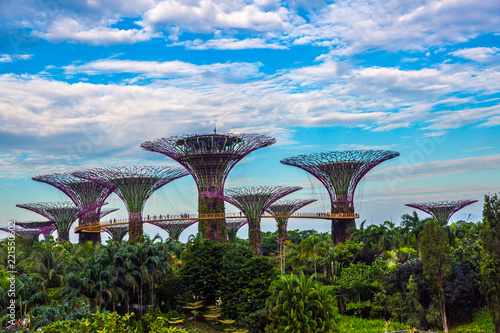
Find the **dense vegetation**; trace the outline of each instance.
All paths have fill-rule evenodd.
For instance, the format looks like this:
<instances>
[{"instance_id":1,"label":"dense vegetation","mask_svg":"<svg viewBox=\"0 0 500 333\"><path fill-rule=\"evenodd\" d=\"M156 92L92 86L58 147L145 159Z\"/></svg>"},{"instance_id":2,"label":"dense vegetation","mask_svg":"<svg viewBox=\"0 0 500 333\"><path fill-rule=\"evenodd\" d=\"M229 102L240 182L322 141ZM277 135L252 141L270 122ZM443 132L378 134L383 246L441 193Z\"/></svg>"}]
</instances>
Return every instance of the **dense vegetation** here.
<instances>
[{"instance_id":1,"label":"dense vegetation","mask_svg":"<svg viewBox=\"0 0 500 333\"><path fill-rule=\"evenodd\" d=\"M43 326L44 332L189 332L369 332L407 329L440 330L449 325L451 332L484 332L499 331L500 305L500 199L494 195L485 197L484 220L478 223L460 221L447 226L440 226L432 219L420 219L416 213L403 215L399 225L391 222L367 226L363 221L358 228L349 230L352 239L333 247L329 234L319 234L313 230L289 231L285 251L279 251L276 232L262 233L263 256L256 258L245 240L237 239L236 243L218 244L192 236L187 244L145 237L141 243L109 242L105 245L57 243L52 240L30 242L16 239L17 274L16 279L16 318L30 319L31 331ZM7 266L7 239L0 242L0 317L3 327L7 325L9 277ZM283 261L285 274L280 273Z\"/></svg>"}]
</instances>

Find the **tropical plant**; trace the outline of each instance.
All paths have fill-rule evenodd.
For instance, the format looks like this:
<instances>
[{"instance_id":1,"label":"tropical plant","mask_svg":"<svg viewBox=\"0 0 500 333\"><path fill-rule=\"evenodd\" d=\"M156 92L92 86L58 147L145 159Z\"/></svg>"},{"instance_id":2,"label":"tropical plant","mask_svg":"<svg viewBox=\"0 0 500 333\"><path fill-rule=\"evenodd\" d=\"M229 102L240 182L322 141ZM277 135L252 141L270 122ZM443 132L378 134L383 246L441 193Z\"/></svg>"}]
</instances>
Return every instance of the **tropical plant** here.
<instances>
[{"instance_id":1,"label":"tropical plant","mask_svg":"<svg viewBox=\"0 0 500 333\"><path fill-rule=\"evenodd\" d=\"M302 272L300 275L281 275L278 280L273 281L270 287L271 296L265 301L269 312L269 319L271 323L265 328L270 332L308 332L312 333L329 332L333 332L337 331L338 310L336 306L336 302L332 295L333 291L331 287L324 286L311 277L306 278Z\"/></svg>"}]
</instances>

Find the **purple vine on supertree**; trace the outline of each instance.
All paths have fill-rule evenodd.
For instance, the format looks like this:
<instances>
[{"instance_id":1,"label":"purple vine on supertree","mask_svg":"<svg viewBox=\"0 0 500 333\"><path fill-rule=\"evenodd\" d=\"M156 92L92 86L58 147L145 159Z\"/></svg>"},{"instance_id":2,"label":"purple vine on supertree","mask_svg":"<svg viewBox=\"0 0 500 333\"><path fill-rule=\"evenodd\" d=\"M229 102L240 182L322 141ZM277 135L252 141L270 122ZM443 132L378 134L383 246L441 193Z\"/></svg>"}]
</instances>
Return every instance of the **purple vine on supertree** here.
<instances>
[{"instance_id":1,"label":"purple vine on supertree","mask_svg":"<svg viewBox=\"0 0 500 333\"><path fill-rule=\"evenodd\" d=\"M469 199L467 200L439 201L430 202L414 203L404 204L407 206L421 210L427 213L435 218L442 226L446 225L453 214L465 207L478 201Z\"/></svg>"},{"instance_id":2,"label":"purple vine on supertree","mask_svg":"<svg viewBox=\"0 0 500 333\"><path fill-rule=\"evenodd\" d=\"M128 209L129 217L129 239L132 243L138 241L143 234L142 212L147 199L158 189L176 179L186 176L188 172L181 168L154 166L132 166L128 167L115 167L99 168L82 171L74 172L73 175L80 178L93 181L107 187L112 188L115 194L122 199Z\"/></svg>"},{"instance_id":3,"label":"purple vine on supertree","mask_svg":"<svg viewBox=\"0 0 500 333\"><path fill-rule=\"evenodd\" d=\"M216 192L204 192L203 194L220 198L232 204L245 214L248 220L249 228L249 245L257 255L262 255L260 231L260 224L261 216L267 209L273 203L281 198L303 188L296 186L259 186L255 187L248 187L230 188L226 189L224 194Z\"/></svg>"},{"instance_id":4,"label":"purple vine on supertree","mask_svg":"<svg viewBox=\"0 0 500 333\"><path fill-rule=\"evenodd\" d=\"M108 233L111 237L113 241L120 242L121 242L129 230L129 226L127 225L106 225L108 226L103 227L104 231Z\"/></svg>"},{"instance_id":5,"label":"purple vine on supertree","mask_svg":"<svg viewBox=\"0 0 500 333\"><path fill-rule=\"evenodd\" d=\"M192 176L197 184L199 195L199 214L225 213L224 201L216 197L203 196L203 192L212 192L223 193L226 179L230 171L239 161L252 152L258 149L270 146L276 142L274 138L258 134L235 134L231 133L219 134L215 132L210 134L176 136L168 138L162 138L145 142L140 146L149 151L161 153L173 159L185 167ZM199 232L206 238L218 242L225 242L227 235L224 219L203 220L199 219Z\"/></svg>"}]
</instances>

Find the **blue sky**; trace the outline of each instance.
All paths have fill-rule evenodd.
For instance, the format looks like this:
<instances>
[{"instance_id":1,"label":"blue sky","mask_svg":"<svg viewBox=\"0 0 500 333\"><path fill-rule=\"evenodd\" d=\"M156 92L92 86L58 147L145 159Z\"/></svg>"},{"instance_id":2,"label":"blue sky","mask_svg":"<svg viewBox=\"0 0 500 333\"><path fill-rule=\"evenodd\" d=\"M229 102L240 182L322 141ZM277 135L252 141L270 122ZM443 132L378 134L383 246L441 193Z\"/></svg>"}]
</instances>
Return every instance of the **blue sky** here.
<instances>
[{"instance_id":1,"label":"blue sky","mask_svg":"<svg viewBox=\"0 0 500 333\"><path fill-rule=\"evenodd\" d=\"M9 219L40 220L35 214L15 207L17 203L66 200L65 196L49 186L31 181L31 176L103 166L142 164L176 165L166 157L142 150L138 145L147 140L181 134L211 132L216 124L219 132L244 132L268 134L277 138L277 145L254 152L235 167L228 180L228 186L261 185L299 185L305 188L294 196L320 199L308 209L313 212L329 205L321 185L301 170L279 164L280 159L302 153L349 149L394 149L402 156L377 166L358 187L355 205L368 224L393 219L412 211L403 203L473 198L481 201L457 213L453 219L481 219L482 195L500 191L500 2L492 0L478 1L453 0L433 1L350 1L260 0L250 1L181 0L100 1L88 0L26 0L1 3L0 25L0 225L5 225ZM186 176L156 193L145 208L147 213L196 211L195 183ZM314 228L328 232L329 222L292 220L291 228ZM126 217L125 208L116 197L109 198L110 206L122 208L115 217ZM272 230L273 222L264 220L263 229ZM146 231L157 232L153 226Z\"/></svg>"}]
</instances>

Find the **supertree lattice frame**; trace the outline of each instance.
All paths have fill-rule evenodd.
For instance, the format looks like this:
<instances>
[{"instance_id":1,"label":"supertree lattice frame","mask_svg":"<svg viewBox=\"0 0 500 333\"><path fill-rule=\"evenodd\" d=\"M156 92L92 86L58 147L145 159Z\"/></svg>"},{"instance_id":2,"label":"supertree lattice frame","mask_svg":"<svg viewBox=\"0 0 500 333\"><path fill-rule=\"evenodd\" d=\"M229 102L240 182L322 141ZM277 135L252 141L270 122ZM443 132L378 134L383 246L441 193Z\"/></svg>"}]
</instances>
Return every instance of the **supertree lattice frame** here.
<instances>
[{"instance_id":1,"label":"supertree lattice frame","mask_svg":"<svg viewBox=\"0 0 500 333\"><path fill-rule=\"evenodd\" d=\"M99 168L76 172L73 173L74 176L96 182L102 185L113 189L114 193L120 197L127 207L129 215L129 241L136 242L143 234L142 212L147 199L157 190L163 186L179 178L186 176L188 172L181 168L153 166L131 166L129 167L115 167Z\"/></svg>"},{"instance_id":2,"label":"supertree lattice frame","mask_svg":"<svg viewBox=\"0 0 500 333\"><path fill-rule=\"evenodd\" d=\"M52 221L31 221L23 222L15 221L15 224L24 228L38 228L43 231L40 233L43 235L45 240L47 240L47 238L55 229L56 231L56 227Z\"/></svg>"},{"instance_id":3,"label":"supertree lattice frame","mask_svg":"<svg viewBox=\"0 0 500 333\"><path fill-rule=\"evenodd\" d=\"M82 208L74 205L74 202L54 202L40 203L18 204L15 206L17 207L29 210L41 215L53 222L57 229L59 235L58 238L58 242L62 243L69 240L69 231L72 224L81 216L89 211L97 208L97 206L89 206Z\"/></svg>"},{"instance_id":4,"label":"supertree lattice frame","mask_svg":"<svg viewBox=\"0 0 500 333\"><path fill-rule=\"evenodd\" d=\"M428 202L418 203L414 203L404 204L407 206L421 210L427 213L432 216L437 220L439 224L443 226L447 224L452 215L463 208L478 201L478 200L469 200L442 201Z\"/></svg>"},{"instance_id":5,"label":"supertree lattice frame","mask_svg":"<svg viewBox=\"0 0 500 333\"><path fill-rule=\"evenodd\" d=\"M54 174L40 175L32 178L32 180L45 183L55 187L67 195L73 202L77 206L84 208L88 206L103 204L112 192L113 194L113 188L107 187L95 182L76 177L70 173L52 173ZM100 206L97 206L97 208L88 212L79 218L79 226L83 226L98 220L100 215ZM91 233L79 232L79 242L91 241L95 243L101 241L100 233Z\"/></svg>"},{"instance_id":6,"label":"supertree lattice frame","mask_svg":"<svg viewBox=\"0 0 500 333\"><path fill-rule=\"evenodd\" d=\"M204 194L220 198L230 203L242 211L248 219L249 231L249 245L258 256L262 255L260 229L261 216L267 209L273 203L281 198L303 188L295 186L259 186L255 187L243 187L226 189L224 194L216 192L204 192Z\"/></svg>"},{"instance_id":7,"label":"supertree lattice frame","mask_svg":"<svg viewBox=\"0 0 500 333\"><path fill-rule=\"evenodd\" d=\"M280 161L283 164L297 167L306 171L311 174L321 182L326 188L330 197L332 213L354 213L354 194L356 187L362 178L372 169L379 164L395 157L399 156L399 152L387 150L353 150L349 151L337 151L299 155L294 157L286 158ZM332 239L335 244L346 240L347 236L347 229L355 226L354 219L332 219Z\"/></svg>"},{"instance_id":8,"label":"supertree lattice frame","mask_svg":"<svg viewBox=\"0 0 500 333\"><path fill-rule=\"evenodd\" d=\"M294 213L305 206L317 201L316 199L283 199L268 207L267 211L272 214L277 215L283 215L288 216ZM277 226L278 232L278 236L280 247L283 245L287 237L287 226L289 218L287 217L276 217Z\"/></svg>"},{"instance_id":9,"label":"supertree lattice frame","mask_svg":"<svg viewBox=\"0 0 500 333\"><path fill-rule=\"evenodd\" d=\"M0 228L1 231L4 231L8 233L13 233L16 237L33 241L38 239L39 235L43 233L43 227L41 228L24 228L16 225L13 229L5 228Z\"/></svg>"},{"instance_id":10,"label":"supertree lattice frame","mask_svg":"<svg viewBox=\"0 0 500 333\"><path fill-rule=\"evenodd\" d=\"M106 232L110 235L113 240L117 242L121 242L129 230L129 229L128 225L110 225L103 228L105 232Z\"/></svg>"},{"instance_id":11,"label":"supertree lattice frame","mask_svg":"<svg viewBox=\"0 0 500 333\"><path fill-rule=\"evenodd\" d=\"M248 219L244 218L233 218L231 219L226 219L226 225L228 236L228 241L232 243L236 243L236 235L240 228L247 224L248 224Z\"/></svg>"},{"instance_id":12,"label":"supertree lattice frame","mask_svg":"<svg viewBox=\"0 0 500 333\"><path fill-rule=\"evenodd\" d=\"M141 147L149 151L161 153L173 159L185 167L192 176L197 184L199 195L199 214L216 213L225 213L224 201L218 197L212 197L202 194L208 192L223 194L226 179L230 171L239 161L252 152L258 149L270 146L277 141L273 138L268 136L256 134L217 134L214 130L214 134L187 135L156 139L157 140L144 142ZM218 242L227 242L227 232L224 219L208 220L201 219L199 223L199 232L206 238Z\"/></svg>"},{"instance_id":13,"label":"supertree lattice frame","mask_svg":"<svg viewBox=\"0 0 500 333\"><path fill-rule=\"evenodd\" d=\"M194 224L198 222L197 220L191 220L189 221L176 221L154 222L149 222L152 224L166 231L169 235L169 236L173 241L178 242L181 234L185 229Z\"/></svg>"}]
</instances>

